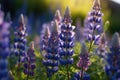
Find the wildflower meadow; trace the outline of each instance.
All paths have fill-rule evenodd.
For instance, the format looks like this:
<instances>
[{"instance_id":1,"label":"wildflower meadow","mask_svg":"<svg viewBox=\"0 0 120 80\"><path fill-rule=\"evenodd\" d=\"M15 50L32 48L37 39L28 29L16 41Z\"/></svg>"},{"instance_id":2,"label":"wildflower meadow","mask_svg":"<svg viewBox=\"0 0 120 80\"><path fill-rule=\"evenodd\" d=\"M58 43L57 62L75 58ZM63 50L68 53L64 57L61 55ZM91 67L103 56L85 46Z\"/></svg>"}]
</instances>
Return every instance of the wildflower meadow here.
<instances>
[{"instance_id":1,"label":"wildflower meadow","mask_svg":"<svg viewBox=\"0 0 120 80\"><path fill-rule=\"evenodd\" d=\"M82 23L80 23L78 19L76 25L74 25L74 21L75 22L72 18L72 12L70 7L69 6L65 6L66 8L63 12L57 8L56 11L49 22L44 22L41 27L40 29L35 29L34 26L29 26L34 23L28 21L33 20L33 18L28 18L28 16L21 12L18 18L12 19L12 17L10 13L6 13L2 10L2 6L1 5L0 12L0 80L120 80L120 36L119 31L115 31L112 35L108 36L108 32L107 32L110 25L110 23L109 19L105 21L104 20L104 16L107 16L103 13L102 8L102 0L90 0L93 4L90 8L89 12L86 13L86 16ZM38 30L40 34L36 35ZM44 17L49 18L46 14ZM37 21L35 22L40 23L42 22ZM80 24L83 24L82 28ZM24 7L23 5L24 9L25 11L25 5ZM41 18L44 19L43 17Z\"/></svg>"}]
</instances>

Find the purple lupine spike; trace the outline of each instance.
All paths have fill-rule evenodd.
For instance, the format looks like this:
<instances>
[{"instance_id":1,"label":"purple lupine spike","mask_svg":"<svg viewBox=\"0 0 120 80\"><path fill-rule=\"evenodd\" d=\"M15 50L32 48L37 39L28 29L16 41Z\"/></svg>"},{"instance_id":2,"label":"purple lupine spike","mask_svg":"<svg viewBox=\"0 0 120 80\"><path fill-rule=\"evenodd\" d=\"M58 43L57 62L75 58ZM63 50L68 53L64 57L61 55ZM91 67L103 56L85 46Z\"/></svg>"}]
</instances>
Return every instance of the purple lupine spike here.
<instances>
[{"instance_id":1,"label":"purple lupine spike","mask_svg":"<svg viewBox=\"0 0 120 80\"><path fill-rule=\"evenodd\" d=\"M41 49L42 53L43 57L45 57L43 56L47 54L48 41L48 40L50 36L50 31L48 27L48 26L44 28L43 31L41 38L41 40L40 44L41 46L40 45Z\"/></svg>"},{"instance_id":2,"label":"purple lupine spike","mask_svg":"<svg viewBox=\"0 0 120 80\"><path fill-rule=\"evenodd\" d=\"M80 59L78 63L77 62L77 66L81 68L80 76L80 80L84 80L84 73L88 68L91 63L89 57L88 51L85 44L83 42L82 44L81 53L79 59ZM88 80L89 80L89 79L88 78Z\"/></svg>"},{"instance_id":3,"label":"purple lupine spike","mask_svg":"<svg viewBox=\"0 0 120 80\"><path fill-rule=\"evenodd\" d=\"M89 34L87 37L88 39L88 41L92 42L90 43L94 42L94 44L98 44L98 42L100 38L101 33L103 32L102 23L102 18L103 14L101 12L100 1L98 0L94 0L93 8L92 9L87 18L87 28L88 28L90 33Z\"/></svg>"},{"instance_id":4,"label":"purple lupine spike","mask_svg":"<svg viewBox=\"0 0 120 80\"><path fill-rule=\"evenodd\" d=\"M88 67L91 63L89 57L88 51L84 43L82 43L82 45L80 57L79 59L80 59L78 63L77 62L77 66L81 68L85 71L89 68Z\"/></svg>"},{"instance_id":5,"label":"purple lupine spike","mask_svg":"<svg viewBox=\"0 0 120 80\"><path fill-rule=\"evenodd\" d=\"M115 33L112 39L111 44L111 48L119 48L120 46L119 34L117 33Z\"/></svg>"},{"instance_id":6,"label":"purple lupine spike","mask_svg":"<svg viewBox=\"0 0 120 80\"><path fill-rule=\"evenodd\" d=\"M46 47L45 53L46 52L44 56L43 64L46 66L47 72L47 76L50 77L59 70L58 69L59 56L58 52L59 48L59 38L58 29L58 25L56 24L58 24L56 20L53 24L53 31L52 29L51 34L47 41L48 41L47 44L48 45L44 47Z\"/></svg>"},{"instance_id":7,"label":"purple lupine spike","mask_svg":"<svg viewBox=\"0 0 120 80\"><path fill-rule=\"evenodd\" d=\"M19 63L21 61L21 57L24 56L25 56L26 48L26 41L27 43L26 36L27 36L26 31L24 20L24 18L22 14L21 15L19 19L19 25L17 31L15 32L14 45L14 52L16 56L19 56Z\"/></svg>"},{"instance_id":8,"label":"purple lupine spike","mask_svg":"<svg viewBox=\"0 0 120 80\"><path fill-rule=\"evenodd\" d=\"M74 36L75 34L73 30L75 29L75 26L72 26L71 23L72 22L70 12L69 7L67 7L65 12L63 20L61 24L61 30L59 38L60 36L60 46L59 44L60 49L59 53L60 57L60 60L59 61L61 65L66 65L67 73L68 80L70 79L69 76L69 65L72 64L73 64L73 60L72 56L74 52L73 50L74 44Z\"/></svg>"},{"instance_id":9,"label":"purple lupine spike","mask_svg":"<svg viewBox=\"0 0 120 80\"><path fill-rule=\"evenodd\" d=\"M70 80L80 80L81 75L81 71L74 73L74 75L72 79ZM90 75L85 72L83 74L83 80L90 80Z\"/></svg>"},{"instance_id":10,"label":"purple lupine spike","mask_svg":"<svg viewBox=\"0 0 120 80\"><path fill-rule=\"evenodd\" d=\"M34 76L34 71L36 67L35 62L36 59L35 55L34 46L34 42L31 42L30 46L25 57L24 58L24 65L23 63L24 69L24 74L28 75L27 76L27 80L28 80L29 76Z\"/></svg>"},{"instance_id":11,"label":"purple lupine spike","mask_svg":"<svg viewBox=\"0 0 120 80\"><path fill-rule=\"evenodd\" d=\"M73 26L71 26L71 22L70 18L71 20L70 16L69 9L67 6L65 13L63 21L61 27L60 40L61 40L60 43L60 53L59 53L61 57L60 61L61 65L63 65L72 64L73 60L72 57L73 53L74 41L74 34L76 34L72 31L76 28ZM72 51L72 55L70 55L71 53ZM64 58L67 57L66 59Z\"/></svg>"},{"instance_id":12,"label":"purple lupine spike","mask_svg":"<svg viewBox=\"0 0 120 80\"><path fill-rule=\"evenodd\" d=\"M1 8L0 10L0 80L9 80L8 67L8 63L7 58L9 54L9 31L10 23L6 21L4 21L4 12L2 12Z\"/></svg>"},{"instance_id":13,"label":"purple lupine spike","mask_svg":"<svg viewBox=\"0 0 120 80\"><path fill-rule=\"evenodd\" d=\"M120 44L119 40L120 42L119 38L119 34L117 33L116 32L113 36L111 43L110 49L110 53L107 53L106 57L107 55L106 61L107 63L105 67L105 71L109 79L110 79L117 78L113 80L118 80L120 77L115 76L119 73L120 69Z\"/></svg>"},{"instance_id":14,"label":"purple lupine spike","mask_svg":"<svg viewBox=\"0 0 120 80\"><path fill-rule=\"evenodd\" d=\"M99 43L97 49L95 50L95 54L96 54L101 58L105 58L106 57L105 54L107 51L106 52L107 47L107 43L105 33L103 33L99 41Z\"/></svg>"}]
</instances>

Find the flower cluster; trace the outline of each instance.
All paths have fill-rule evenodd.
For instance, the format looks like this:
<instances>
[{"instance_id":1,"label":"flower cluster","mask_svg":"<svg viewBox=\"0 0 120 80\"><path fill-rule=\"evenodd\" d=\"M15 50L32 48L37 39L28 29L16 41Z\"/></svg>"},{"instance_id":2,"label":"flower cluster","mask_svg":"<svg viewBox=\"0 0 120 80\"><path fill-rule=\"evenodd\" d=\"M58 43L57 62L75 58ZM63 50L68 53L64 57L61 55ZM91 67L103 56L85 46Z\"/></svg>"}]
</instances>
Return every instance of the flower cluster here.
<instances>
[{"instance_id":1,"label":"flower cluster","mask_svg":"<svg viewBox=\"0 0 120 80\"><path fill-rule=\"evenodd\" d=\"M81 54L80 55L80 59L78 63L77 62L77 66L81 68L81 71L74 74L73 78L71 79L74 80L90 80L90 76L85 72L88 68L88 67L91 63L89 59L89 56L88 51L84 43L82 43Z\"/></svg>"},{"instance_id":2,"label":"flower cluster","mask_svg":"<svg viewBox=\"0 0 120 80\"><path fill-rule=\"evenodd\" d=\"M89 29L89 33L87 37L88 39L88 41L93 42L94 40L94 44L98 44L98 43L100 36L100 32L101 34L103 30L102 29L104 28L101 27L102 23L102 15L103 15L100 10L101 10L100 4L99 0L94 0L94 2L93 7L87 18L88 22L87 25L88 23L87 28Z\"/></svg>"},{"instance_id":3,"label":"flower cluster","mask_svg":"<svg viewBox=\"0 0 120 80\"><path fill-rule=\"evenodd\" d=\"M60 41L60 53L59 51L60 59L60 63L61 65L65 65L72 64L73 63L73 59L72 56L74 52L73 50L74 44L74 34L76 34L72 31L76 28L75 27L71 25L72 20L71 19L69 8L67 6L63 20L62 24L61 22L61 26Z\"/></svg>"},{"instance_id":4,"label":"flower cluster","mask_svg":"<svg viewBox=\"0 0 120 80\"><path fill-rule=\"evenodd\" d=\"M77 66L84 70L85 72L88 68L88 67L91 63L89 57L88 51L84 43L83 42L81 50L80 59L78 63L77 62Z\"/></svg>"},{"instance_id":5,"label":"flower cluster","mask_svg":"<svg viewBox=\"0 0 120 80\"><path fill-rule=\"evenodd\" d=\"M43 34L41 37L41 43L40 41L41 48L41 52L42 50L43 55L46 54L47 49L48 45L48 40L50 36L50 32L48 27L45 27L42 34Z\"/></svg>"},{"instance_id":6,"label":"flower cluster","mask_svg":"<svg viewBox=\"0 0 120 80\"><path fill-rule=\"evenodd\" d=\"M15 33L14 44L14 51L15 55L19 57L19 60L18 61L20 62L23 55L24 58L25 55L26 50L25 52L26 49L26 40L27 42L26 37L27 33L26 35L26 30L25 26L24 19L23 15L21 14L19 21L19 24L18 29Z\"/></svg>"},{"instance_id":7,"label":"flower cluster","mask_svg":"<svg viewBox=\"0 0 120 80\"><path fill-rule=\"evenodd\" d=\"M99 56L101 58L105 58L105 56L106 58L105 53L107 53L106 48L107 50L107 43L106 38L104 33L103 33L100 39L97 49L95 50L95 54Z\"/></svg>"},{"instance_id":8,"label":"flower cluster","mask_svg":"<svg viewBox=\"0 0 120 80\"><path fill-rule=\"evenodd\" d=\"M56 20L55 20L53 24L51 24L52 26L50 27L53 27L53 31L52 29L51 34L48 40L46 40L47 45L46 48L46 55L45 53L43 63L46 67L47 71L47 76L49 77L53 75L54 73L58 71L59 60L59 56L58 52L59 48L59 41L58 28L58 24Z\"/></svg>"},{"instance_id":9,"label":"flower cluster","mask_svg":"<svg viewBox=\"0 0 120 80\"><path fill-rule=\"evenodd\" d=\"M23 63L24 67L24 74L28 75L28 78L30 76L34 76L34 70L36 66L35 63L35 58L36 60L34 49L34 42L31 42L31 44L29 48L25 57L24 58L24 65Z\"/></svg>"},{"instance_id":10,"label":"flower cluster","mask_svg":"<svg viewBox=\"0 0 120 80\"><path fill-rule=\"evenodd\" d=\"M107 53L107 58L106 59L107 65L105 67L105 71L108 76L109 79L112 80L119 80L120 78L120 76L118 76L120 73L120 44L119 40L120 42L119 38L119 34L117 33L115 33L112 39L110 50L110 53Z\"/></svg>"},{"instance_id":11,"label":"flower cluster","mask_svg":"<svg viewBox=\"0 0 120 80\"><path fill-rule=\"evenodd\" d=\"M4 21L4 14L1 10L0 8L0 80L8 80L9 79L8 75L8 71L7 66L8 68L8 63L7 58L9 54L9 31L10 23L8 21Z\"/></svg>"}]
</instances>

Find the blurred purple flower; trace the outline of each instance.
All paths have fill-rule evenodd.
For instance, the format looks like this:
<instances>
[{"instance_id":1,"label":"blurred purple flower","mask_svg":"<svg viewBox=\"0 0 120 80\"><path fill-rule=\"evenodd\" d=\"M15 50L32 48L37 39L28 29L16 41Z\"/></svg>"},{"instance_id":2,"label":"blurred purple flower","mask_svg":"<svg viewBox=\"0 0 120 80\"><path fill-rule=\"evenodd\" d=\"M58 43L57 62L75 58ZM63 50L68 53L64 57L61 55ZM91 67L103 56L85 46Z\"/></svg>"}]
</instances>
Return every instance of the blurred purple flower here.
<instances>
[{"instance_id":1,"label":"blurred purple flower","mask_svg":"<svg viewBox=\"0 0 120 80\"><path fill-rule=\"evenodd\" d=\"M105 58L105 56L106 58L105 53L107 53L107 43L105 33L103 33L99 41L99 43L97 49L95 50L95 54L99 56L101 58Z\"/></svg>"},{"instance_id":2,"label":"blurred purple flower","mask_svg":"<svg viewBox=\"0 0 120 80\"><path fill-rule=\"evenodd\" d=\"M83 30L84 32L82 25L81 27L81 22L78 18L76 21L76 26L75 31L76 35L75 33L75 39L77 42L81 42L82 43L85 39L83 34Z\"/></svg>"},{"instance_id":3,"label":"blurred purple flower","mask_svg":"<svg viewBox=\"0 0 120 80\"><path fill-rule=\"evenodd\" d=\"M59 60L59 56L58 52L59 48L59 39L58 28L58 24L56 20L55 19L54 23L50 24L53 26L50 26L54 29L52 29L50 37L49 38L48 27L44 35L46 35L46 38L42 37L44 38L44 49L43 47L44 53L44 58L43 63L46 67L47 71L47 76L50 77L55 73L58 71Z\"/></svg>"},{"instance_id":4,"label":"blurred purple flower","mask_svg":"<svg viewBox=\"0 0 120 80\"><path fill-rule=\"evenodd\" d=\"M43 57L46 53L48 46L48 41L50 37L50 31L47 24L43 26L43 30L41 34L40 41L40 49L43 53L42 52Z\"/></svg>"},{"instance_id":5,"label":"blurred purple flower","mask_svg":"<svg viewBox=\"0 0 120 80\"><path fill-rule=\"evenodd\" d=\"M80 55L80 59L78 63L77 64L78 68L79 67L85 71L89 68L88 67L91 63L89 57L88 51L84 43L82 43L81 54Z\"/></svg>"},{"instance_id":6,"label":"blurred purple flower","mask_svg":"<svg viewBox=\"0 0 120 80\"><path fill-rule=\"evenodd\" d=\"M7 58L9 54L9 28L11 23L8 21L4 21L4 13L3 10L2 12L0 8L0 80L9 80L8 70L7 66L8 68L8 63Z\"/></svg>"},{"instance_id":7,"label":"blurred purple flower","mask_svg":"<svg viewBox=\"0 0 120 80\"><path fill-rule=\"evenodd\" d=\"M36 68L35 61L36 59L34 49L34 42L31 42L30 46L27 52L26 57L25 55L23 62L24 62L23 66L24 64L24 74L26 74L29 79L29 76L34 76L34 69Z\"/></svg>"},{"instance_id":8,"label":"blurred purple flower","mask_svg":"<svg viewBox=\"0 0 120 80\"><path fill-rule=\"evenodd\" d=\"M116 76L119 74L120 68L120 45L119 34L117 33L116 32L113 36L111 43L110 51L111 52L107 53L106 57L107 55L106 61L107 63L105 67L105 71L107 75L110 80L119 80L120 78L120 76Z\"/></svg>"}]
</instances>

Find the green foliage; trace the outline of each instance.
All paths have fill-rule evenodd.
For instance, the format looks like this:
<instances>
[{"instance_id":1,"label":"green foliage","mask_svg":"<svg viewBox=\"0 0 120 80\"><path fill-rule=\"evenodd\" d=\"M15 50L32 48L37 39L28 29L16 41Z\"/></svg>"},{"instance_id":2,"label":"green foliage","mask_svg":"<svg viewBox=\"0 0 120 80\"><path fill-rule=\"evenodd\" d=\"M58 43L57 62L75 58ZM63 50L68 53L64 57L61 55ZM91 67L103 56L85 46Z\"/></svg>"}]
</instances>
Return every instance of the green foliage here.
<instances>
[{"instance_id":1,"label":"green foliage","mask_svg":"<svg viewBox=\"0 0 120 80\"><path fill-rule=\"evenodd\" d=\"M45 67L42 63L42 58L43 58L41 54L42 53L38 53L40 52L36 50L35 53L36 51L36 65L35 74L34 76L29 78L29 80L67 80L66 73L66 68L65 66L61 66L60 64L59 68L59 71L52 76L53 77L47 78L47 76ZM91 49L91 53L89 54L91 54L90 58L91 64L87 72L89 75L90 73L91 79L92 80L107 80L107 78L104 71L103 66L104 66L103 61L103 60L98 57L98 56L93 53L96 46L93 46L94 49ZM21 65L21 66L19 70L17 68L16 62L17 58L14 56L10 57L9 58L9 69L11 70L13 78L16 80L26 80L26 76L23 72L22 62ZM70 78L72 77L74 73L80 70L76 65L79 59L80 51L81 53L80 49L81 47L80 43L76 43L74 48L75 54L73 56L74 60L74 64L73 65L69 65ZM17 76L18 72L21 76L21 79L18 79L18 74ZM88 48L89 47L89 43L87 43Z\"/></svg>"}]
</instances>

